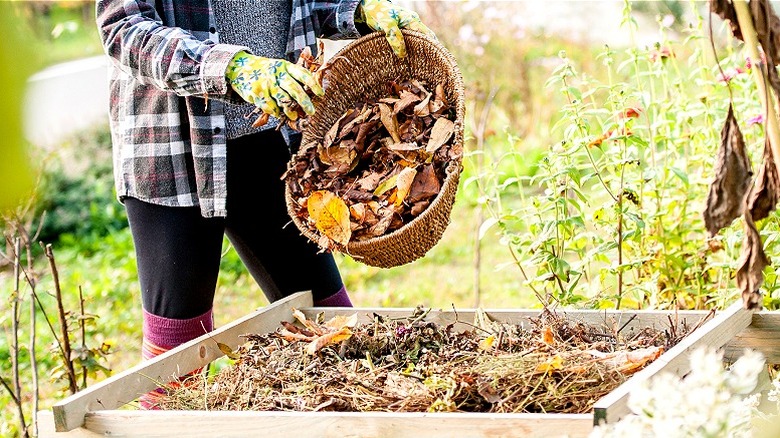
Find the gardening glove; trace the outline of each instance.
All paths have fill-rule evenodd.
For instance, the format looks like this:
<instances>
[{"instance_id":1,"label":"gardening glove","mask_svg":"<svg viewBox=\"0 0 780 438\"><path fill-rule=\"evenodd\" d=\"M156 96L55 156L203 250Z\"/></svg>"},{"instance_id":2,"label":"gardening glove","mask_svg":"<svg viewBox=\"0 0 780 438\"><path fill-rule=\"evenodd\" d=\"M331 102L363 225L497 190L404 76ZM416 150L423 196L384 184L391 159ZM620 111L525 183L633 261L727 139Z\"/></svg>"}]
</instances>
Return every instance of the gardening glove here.
<instances>
[{"instance_id":1,"label":"gardening glove","mask_svg":"<svg viewBox=\"0 0 780 438\"><path fill-rule=\"evenodd\" d=\"M281 59L266 58L249 54L242 51L236 54L228 65L226 76L232 88L246 101L256 106L263 112L277 118L281 118L282 112L291 120L297 120L298 116L294 103L297 102L306 114L314 114L314 106L303 86L307 86L316 96L323 96L324 92L321 86L310 72L302 67Z\"/></svg>"},{"instance_id":2,"label":"gardening glove","mask_svg":"<svg viewBox=\"0 0 780 438\"><path fill-rule=\"evenodd\" d=\"M398 57L402 58L406 56L406 48L400 28L404 28L419 31L435 38L435 34L426 26L422 23L417 13L399 6L395 5L389 0L361 0L359 10L357 21L364 22L367 26L376 31L380 31L384 32L388 41L394 52Z\"/></svg>"}]
</instances>

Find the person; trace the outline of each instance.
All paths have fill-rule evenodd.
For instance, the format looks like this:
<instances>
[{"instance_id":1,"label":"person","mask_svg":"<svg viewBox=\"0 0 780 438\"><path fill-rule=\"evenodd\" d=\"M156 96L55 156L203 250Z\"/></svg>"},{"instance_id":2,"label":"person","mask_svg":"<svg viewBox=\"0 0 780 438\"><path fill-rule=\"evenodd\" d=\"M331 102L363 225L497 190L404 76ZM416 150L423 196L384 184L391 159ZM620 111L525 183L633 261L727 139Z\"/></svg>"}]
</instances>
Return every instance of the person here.
<instances>
[{"instance_id":1,"label":"person","mask_svg":"<svg viewBox=\"0 0 780 438\"><path fill-rule=\"evenodd\" d=\"M117 196L126 208L135 248L143 311L143 335L142 356L146 360L213 329L213 304L219 268L223 235L227 237L270 303L297 291L312 290L315 306L352 306L332 255L322 252L288 223L281 175L301 136L287 129L275 129L282 114L295 119L294 101L309 115L314 109L304 87L319 95L322 91L309 72L291 63L307 45L316 53L316 37L354 38L373 30L384 31L392 48L399 56L405 56L400 27L431 33L415 13L386 0L271 0L243 2L224 0L99 1L96 8L97 24L105 51L110 58L110 122ZM256 107L274 117L264 127L254 128L248 115Z\"/></svg>"}]
</instances>

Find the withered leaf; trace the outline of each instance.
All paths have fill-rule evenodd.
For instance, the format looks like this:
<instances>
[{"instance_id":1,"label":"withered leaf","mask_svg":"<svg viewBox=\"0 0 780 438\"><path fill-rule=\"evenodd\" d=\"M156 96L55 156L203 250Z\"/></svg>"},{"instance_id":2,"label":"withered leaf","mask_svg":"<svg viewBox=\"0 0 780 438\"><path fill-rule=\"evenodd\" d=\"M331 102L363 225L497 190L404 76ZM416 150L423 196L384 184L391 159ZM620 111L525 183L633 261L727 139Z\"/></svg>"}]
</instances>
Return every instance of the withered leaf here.
<instances>
[{"instance_id":1,"label":"withered leaf","mask_svg":"<svg viewBox=\"0 0 780 438\"><path fill-rule=\"evenodd\" d=\"M330 191L322 190L312 193L307 202L307 206L310 218L314 221L316 227L320 232L339 244L344 245L348 245L351 235L351 231L349 219L349 209L343 200Z\"/></svg>"},{"instance_id":2,"label":"withered leaf","mask_svg":"<svg viewBox=\"0 0 780 438\"><path fill-rule=\"evenodd\" d=\"M341 342L352 337L352 332L347 326L337 331L324 334L313 341L308 345L306 350L309 355L314 355L322 349L329 345Z\"/></svg>"},{"instance_id":3,"label":"withered leaf","mask_svg":"<svg viewBox=\"0 0 780 438\"><path fill-rule=\"evenodd\" d=\"M780 200L780 177L774 161L768 137L765 141L763 156L763 161L756 177L755 184L751 189L748 199L748 208L754 221L758 221L767 217L771 211L775 210L777 204Z\"/></svg>"},{"instance_id":4,"label":"withered leaf","mask_svg":"<svg viewBox=\"0 0 780 438\"><path fill-rule=\"evenodd\" d=\"M373 192L374 196L381 196L388 191L396 187L396 182L399 174L394 174L382 182Z\"/></svg>"},{"instance_id":5,"label":"withered leaf","mask_svg":"<svg viewBox=\"0 0 780 438\"><path fill-rule=\"evenodd\" d=\"M429 205L430 205L430 201L426 200L422 200L424 201L418 201L413 203L411 208L410 210L410 214L415 217L419 215L426 210Z\"/></svg>"},{"instance_id":6,"label":"withered leaf","mask_svg":"<svg viewBox=\"0 0 780 438\"><path fill-rule=\"evenodd\" d=\"M418 201L427 199L436 195L441 191L441 184L435 173L434 166L431 164L427 164L422 166L421 170L416 175L407 198L408 202L414 203Z\"/></svg>"},{"instance_id":7,"label":"withered leaf","mask_svg":"<svg viewBox=\"0 0 780 438\"><path fill-rule=\"evenodd\" d=\"M744 234L741 251L740 259L738 263L739 267L736 274L736 281L741 293L745 309L760 309L762 306L762 299L760 289L764 279L763 271L770 263L770 262L764 251L760 235L748 211L744 216L743 227Z\"/></svg>"},{"instance_id":8,"label":"withered leaf","mask_svg":"<svg viewBox=\"0 0 780 438\"><path fill-rule=\"evenodd\" d=\"M715 177L710 187L703 216L705 225L711 236L716 235L720 229L727 226L742 213L745 205L745 196L750 186L752 173L750 163L746 153L743 137L733 113L733 109L730 105L728 114L721 132L721 143L714 169Z\"/></svg>"},{"instance_id":9,"label":"withered leaf","mask_svg":"<svg viewBox=\"0 0 780 438\"><path fill-rule=\"evenodd\" d=\"M393 112L390 106L386 104L379 103L378 106L380 110L380 118L382 123L392 138L395 143L400 143L401 139L398 130L398 122L396 116Z\"/></svg>"},{"instance_id":10,"label":"withered leaf","mask_svg":"<svg viewBox=\"0 0 780 438\"><path fill-rule=\"evenodd\" d=\"M414 107L414 114L419 117L427 117L430 113L429 105L431 97L432 97L432 93L427 93L424 99L420 102Z\"/></svg>"},{"instance_id":11,"label":"withered leaf","mask_svg":"<svg viewBox=\"0 0 780 438\"><path fill-rule=\"evenodd\" d=\"M433 154L450 139L454 131L454 122L442 117L437 120L432 129L430 139L426 147L426 152Z\"/></svg>"},{"instance_id":12,"label":"withered leaf","mask_svg":"<svg viewBox=\"0 0 780 438\"><path fill-rule=\"evenodd\" d=\"M395 204L398 205L402 204L406 198L409 192L414 180L417 173L416 169L410 167L406 167L399 173L396 180L396 184L397 190L396 195Z\"/></svg>"},{"instance_id":13,"label":"withered leaf","mask_svg":"<svg viewBox=\"0 0 780 438\"><path fill-rule=\"evenodd\" d=\"M409 106L420 102L420 97L413 93L405 90L401 91L400 98L394 105L393 112L397 114L405 110Z\"/></svg>"}]
</instances>

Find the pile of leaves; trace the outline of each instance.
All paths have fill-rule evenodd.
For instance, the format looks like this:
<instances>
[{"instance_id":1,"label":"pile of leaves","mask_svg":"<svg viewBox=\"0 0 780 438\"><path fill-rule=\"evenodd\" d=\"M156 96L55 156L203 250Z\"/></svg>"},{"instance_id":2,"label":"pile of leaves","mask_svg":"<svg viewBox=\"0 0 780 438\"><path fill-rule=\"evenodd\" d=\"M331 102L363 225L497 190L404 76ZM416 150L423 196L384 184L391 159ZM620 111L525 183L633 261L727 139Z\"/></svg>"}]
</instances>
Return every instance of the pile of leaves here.
<instances>
[{"instance_id":1,"label":"pile of leaves","mask_svg":"<svg viewBox=\"0 0 780 438\"><path fill-rule=\"evenodd\" d=\"M425 211L441 189L449 163L460 160L461 151L452 147L455 131L455 110L447 100L442 84L429 84L423 81L411 80L400 82L388 82L385 97L358 103L343 114L318 143L298 153L291 162L284 176L296 205L295 215L321 236L318 245L324 249L343 248L351 241L358 241L381 236L398 229Z\"/></svg>"},{"instance_id":2,"label":"pile of leaves","mask_svg":"<svg viewBox=\"0 0 780 438\"><path fill-rule=\"evenodd\" d=\"M245 335L247 342L232 354L238 361L211 378L199 373L182 384L170 385L159 399L160 408L172 410L230 410L438 412L486 412L587 413L598 399L611 391L703 323L705 317L694 328L671 318L667 329L627 329L629 321L605 323L603 327L587 325L546 310L527 325L492 322L484 312L478 312L474 322L443 325L426 320L427 311L419 308L408 317L393 319L374 313L368 323L358 323L357 313L350 317L338 316L324 323L321 314L313 322L294 309L294 323L284 322L274 333Z\"/></svg>"}]
</instances>

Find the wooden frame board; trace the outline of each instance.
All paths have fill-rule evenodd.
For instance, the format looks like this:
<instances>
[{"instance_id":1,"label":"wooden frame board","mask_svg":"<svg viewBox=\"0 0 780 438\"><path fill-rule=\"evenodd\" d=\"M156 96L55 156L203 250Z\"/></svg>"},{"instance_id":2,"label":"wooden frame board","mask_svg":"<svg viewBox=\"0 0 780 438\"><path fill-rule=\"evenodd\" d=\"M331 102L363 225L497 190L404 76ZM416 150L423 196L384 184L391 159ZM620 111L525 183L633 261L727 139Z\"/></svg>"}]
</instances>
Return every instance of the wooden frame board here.
<instances>
[{"instance_id":1,"label":"wooden frame board","mask_svg":"<svg viewBox=\"0 0 780 438\"><path fill-rule=\"evenodd\" d=\"M51 411L41 411L38 416L40 437L80 437L104 435L130 436L155 434L168 435L184 432L189 436L241 436L262 430L265 437L289 437L291 432L304 430L306 435L342 437L349 436L381 437L404 436L420 433L432 437L447 437L466 434L470 436L587 436L596 421L614 422L627 412L627 398L632 386L664 370L680 374L688 371L688 354L698 346L725 347L726 357L737 357L745 347L757 348L766 355L771 363L773 358L780 358L780 314L754 313L743 310L740 302L710 318L679 344L595 404L593 414L368 413L311 412L307 413L287 412L136 411L119 409L142 394L154 389L160 382L167 382L207 364L223 355L216 342L235 348L243 342L241 334L270 332L277 328L281 320L291 320L290 308L298 308L310 317L322 312L326 318L336 315L350 315L357 312L362 321L369 321L373 312L390 317L410 316L413 309L313 308L311 293L303 292L288 297L95 385L56 404ZM561 311L566 315L589 324L603 324L618 331L655 327L668 327L671 321L684 321L692 327L711 314L705 311L585 311ZM472 310L430 311L425 319L442 324L454 323L456 329L468 329L476 312ZM493 320L521 323L539 315L539 310L485 310Z\"/></svg>"}]
</instances>

